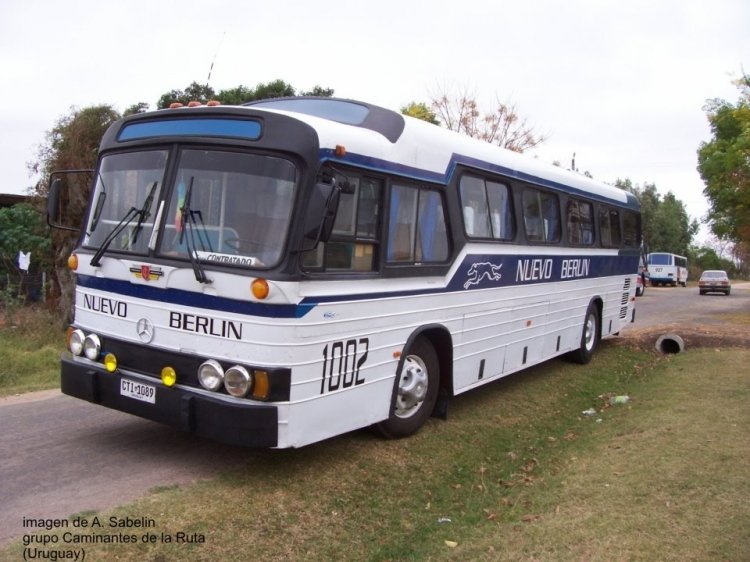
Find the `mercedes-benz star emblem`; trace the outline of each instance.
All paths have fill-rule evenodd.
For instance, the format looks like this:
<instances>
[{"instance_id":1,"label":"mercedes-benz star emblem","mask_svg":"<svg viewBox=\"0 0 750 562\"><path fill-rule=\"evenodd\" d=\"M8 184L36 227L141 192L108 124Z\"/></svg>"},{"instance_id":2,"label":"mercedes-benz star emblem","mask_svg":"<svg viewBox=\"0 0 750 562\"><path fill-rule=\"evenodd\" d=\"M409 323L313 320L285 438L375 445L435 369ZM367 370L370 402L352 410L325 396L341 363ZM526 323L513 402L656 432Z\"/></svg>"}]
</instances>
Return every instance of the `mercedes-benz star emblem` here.
<instances>
[{"instance_id":1,"label":"mercedes-benz star emblem","mask_svg":"<svg viewBox=\"0 0 750 562\"><path fill-rule=\"evenodd\" d=\"M145 318L140 318L137 323L136 330L139 337L143 343L149 343L153 340L155 329L153 323L149 319Z\"/></svg>"}]
</instances>

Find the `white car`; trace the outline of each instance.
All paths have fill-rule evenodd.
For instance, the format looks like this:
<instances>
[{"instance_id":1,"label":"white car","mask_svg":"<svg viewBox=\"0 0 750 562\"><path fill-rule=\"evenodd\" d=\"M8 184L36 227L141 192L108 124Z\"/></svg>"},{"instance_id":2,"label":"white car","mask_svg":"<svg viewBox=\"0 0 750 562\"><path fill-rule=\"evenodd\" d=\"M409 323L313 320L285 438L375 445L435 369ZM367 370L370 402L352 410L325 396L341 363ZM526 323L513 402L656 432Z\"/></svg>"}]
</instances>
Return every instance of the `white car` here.
<instances>
[{"instance_id":1,"label":"white car","mask_svg":"<svg viewBox=\"0 0 750 562\"><path fill-rule=\"evenodd\" d=\"M722 292L729 296L731 289L731 283L726 272L722 270L705 270L699 280L699 291L701 295L703 295L709 292Z\"/></svg>"}]
</instances>

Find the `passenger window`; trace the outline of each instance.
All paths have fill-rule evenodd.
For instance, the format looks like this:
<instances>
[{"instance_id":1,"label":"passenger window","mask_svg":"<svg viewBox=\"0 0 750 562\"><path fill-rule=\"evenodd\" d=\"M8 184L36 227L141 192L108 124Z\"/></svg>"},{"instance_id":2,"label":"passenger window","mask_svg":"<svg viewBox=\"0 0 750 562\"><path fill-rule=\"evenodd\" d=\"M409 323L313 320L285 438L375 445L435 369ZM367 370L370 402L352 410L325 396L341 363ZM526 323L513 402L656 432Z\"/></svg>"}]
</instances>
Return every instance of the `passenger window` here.
<instances>
[{"instance_id":1,"label":"passenger window","mask_svg":"<svg viewBox=\"0 0 750 562\"><path fill-rule=\"evenodd\" d=\"M512 239L513 234L512 211L508 187L503 184L468 175L461 177L460 188L465 231L468 237L473 238L505 240Z\"/></svg>"},{"instance_id":2,"label":"passenger window","mask_svg":"<svg viewBox=\"0 0 750 562\"><path fill-rule=\"evenodd\" d=\"M573 245L592 245L594 241L594 225L593 206L589 203L572 199L568 201L567 210L568 242Z\"/></svg>"},{"instance_id":3,"label":"passenger window","mask_svg":"<svg viewBox=\"0 0 750 562\"><path fill-rule=\"evenodd\" d=\"M560 236L559 205L557 195L530 188L526 188L523 194L523 212L524 224L527 240L534 242L559 242Z\"/></svg>"},{"instance_id":4,"label":"passenger window","mask_svg":"<svg viewBox=\"0 0 750 562\"><path fill-rule=\"evenodd\" d=\"M623 242L626 247L637 247L640 245L638 229L638 223L637 214L630 212L623 212Z\"/></svg>"},{"instance_id":5,"label":"passenger window","mask_svg":"<svg viewBox=\"0 0 750 562\"><path fill-rule=\"evenodd\" d=\"M412 263L416 264L445 262L449 254L448 239L442 195L437 191L419 187L399 185L393 185L391 192L387 257L388 261L394 263Z\"/></svg>"},{"instance_id":6,"label":"passenger window","mask_svg":"<svg viewBox=\"0 0 750 562\"><path fill-rule=\"evenodd\" d=\"M622 240L619 215L618 211L611 209L600 209L599 214L599 220L601 243L603 247L619 248Z\"/></svg>"},{"instance_id":7,"label":"passenger window","mask_svg":"<svg viewBox=\"0 0 750 562\"><path fill-rule=\"evenodd\" d=\"M306 253L303 258L303 269L336 272L352 271L357 272L370 272L376 268L377 258L379 216L382 182L373 178L336 174L336 181L340 183L347 182L349 193L341 193L336 217L330 240L326 243L321 243L313 250Z\"/></svg>"}]
</instances>

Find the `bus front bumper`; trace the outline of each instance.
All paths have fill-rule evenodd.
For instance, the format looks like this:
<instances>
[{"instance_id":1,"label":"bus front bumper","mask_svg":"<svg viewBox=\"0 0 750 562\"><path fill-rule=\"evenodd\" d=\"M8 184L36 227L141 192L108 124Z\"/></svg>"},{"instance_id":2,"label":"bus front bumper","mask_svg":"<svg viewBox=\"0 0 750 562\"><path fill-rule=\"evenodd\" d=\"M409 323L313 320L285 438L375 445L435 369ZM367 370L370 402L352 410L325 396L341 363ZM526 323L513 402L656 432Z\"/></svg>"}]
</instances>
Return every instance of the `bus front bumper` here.
<instances>
[{"instance_id":1,"label":"bus front bumper","mask_svg":"<svg viewBox=\"0 0 750 562\"><path fill-rule=\"evenodd\" d=\"M243 402L229 398L211 397L188 387L175 386L170 388L153 379L134 373L108 372L97 364L74 358L65 353L61 359L61 390L65 394L97 404L171 426L180 430L227 444L252 447L276 447L278 442L278 412L275 406ZM153 403L133 398L123 394L122 379L154 387Z\"/></svg>"}]
</instances>

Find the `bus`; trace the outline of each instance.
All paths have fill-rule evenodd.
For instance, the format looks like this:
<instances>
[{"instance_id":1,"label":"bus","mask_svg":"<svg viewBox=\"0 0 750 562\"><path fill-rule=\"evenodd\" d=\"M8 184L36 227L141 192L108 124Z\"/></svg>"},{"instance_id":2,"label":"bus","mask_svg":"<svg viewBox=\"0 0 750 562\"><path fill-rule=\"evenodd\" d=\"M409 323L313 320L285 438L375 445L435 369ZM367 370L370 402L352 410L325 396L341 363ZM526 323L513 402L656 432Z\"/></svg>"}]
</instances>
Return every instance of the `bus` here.
<instances>
[{"instance_id":1,"label":"bus","mask_svg":"<svg viewBox=\"0 0 750 562\"><path fill-rule=\"evenodd\" d=\"M194 104L124 117L105 132L90 186L90 201L69 266L75 273L74 321L68 330L68 349L61 358L62 393L233 445L278 448L299 447L372 425L390 439L414 434L433 415L444 416L450 398L562 354L580 363L588 362L601 339L618 334L633 318L640 241L640 214L637 199L625 191L371 104L335 98L284 98L233 106ZM51 175L48 208L50 224L65 228L63 204L72 175L63 172Z\"/></svg>"},{"instance_id":2,"label":"bus","mask_svg":"<svg viewBox=\"0 0 750 562\"><path fill-rule=\"evenodd\" d=\"M662 285L681 286L685 287L688 279L688 263L686 257L664 252L653 252L648 254L648 266L650 283L654 286Z\"/></svg>"}]
</instances>

